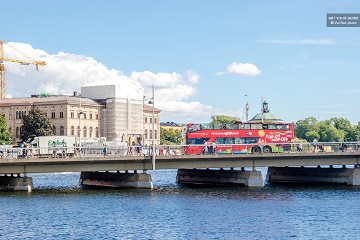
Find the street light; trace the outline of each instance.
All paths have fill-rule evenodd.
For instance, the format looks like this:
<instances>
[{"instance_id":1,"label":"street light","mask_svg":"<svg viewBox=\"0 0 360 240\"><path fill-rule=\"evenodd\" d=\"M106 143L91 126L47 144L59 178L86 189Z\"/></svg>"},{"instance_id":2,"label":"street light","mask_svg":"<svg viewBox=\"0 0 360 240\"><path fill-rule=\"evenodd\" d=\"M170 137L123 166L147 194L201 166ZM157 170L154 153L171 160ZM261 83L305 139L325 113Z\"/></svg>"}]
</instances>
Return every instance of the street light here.
<instances>
[{"instance_id":1,"label":"street light","mask_svg":"<svg viewBox=\"0 0 360 240\"><path fill-rule=\"evenodd\" d=\"M154 83L152 86L152 97L149 101L148 104L152 104L152 170L155 170L155 140L155 129L154 112Z\"/></svg>"},{"instance_id":2,"label":"street light","mask_svg":"<svg viewBox=\"0 0 360 240\"><path fill-rule=\"evenodd\" d=\"M81 109L81 93L79 96L79 150L81 154L81 131L82 133L81 128L81 114L83 114L82 110Z\"/></svg>"}]
</instances>

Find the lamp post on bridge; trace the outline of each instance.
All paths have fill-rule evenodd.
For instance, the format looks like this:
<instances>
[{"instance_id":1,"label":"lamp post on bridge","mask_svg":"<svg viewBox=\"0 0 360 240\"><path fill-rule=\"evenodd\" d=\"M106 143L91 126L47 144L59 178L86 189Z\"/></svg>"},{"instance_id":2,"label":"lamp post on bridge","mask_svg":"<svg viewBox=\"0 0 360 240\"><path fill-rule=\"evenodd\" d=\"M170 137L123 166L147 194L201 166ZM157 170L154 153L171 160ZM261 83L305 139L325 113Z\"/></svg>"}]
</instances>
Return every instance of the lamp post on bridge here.
<instances>
[{"instance_id":1,"label":"lamp post on bridge","mask_svg":"<svg viewBox=\"0 0 360 240\"><path fill-rule=\"evenodd\" d=\"M152 170L153 170L157 169L155 167L155 123L154 114L155 116L154 109L154 82L152 85L152 97L149 101L148 104L152 104Z\"/></svg>"},{"instance_id":2,"label":"lamp post on bridge","mask_svg":"<svg viewBox=\"0 0 360 240\"><path fill-rule=\"evenodd\" d=\"M81 97L82 97L80 93L79 98L79 152L80 150L79 154L81 155L81 131L82 133L81 124L81 114L83 114L82 110L81 109Z\"/></svg>"}]
</instances>

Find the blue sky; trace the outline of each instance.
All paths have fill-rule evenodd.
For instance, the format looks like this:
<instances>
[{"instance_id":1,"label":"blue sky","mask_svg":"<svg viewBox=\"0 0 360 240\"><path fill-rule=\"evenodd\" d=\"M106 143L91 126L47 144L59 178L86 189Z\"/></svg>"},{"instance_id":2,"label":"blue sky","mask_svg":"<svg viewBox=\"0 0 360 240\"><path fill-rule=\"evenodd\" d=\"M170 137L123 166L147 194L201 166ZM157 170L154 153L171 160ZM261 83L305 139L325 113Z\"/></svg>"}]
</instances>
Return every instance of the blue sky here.
<instances>
[{"instance_id":1,"label":"blue sky","mask_svg":"<svg viewBox=\"0 0 360 240\"><path fill-rule=\"evenodd\" d=\"M360 1L279 1L136 1L6 1L2 3L2 29L0 38L33 58L47 61L48 65L37 73L32 66L22 66L7 62L7 97L25 97L45 91L57 94L79 91L81 86L92 81L125 76L137 81L145 88L145 95L150 96L152 81L155 85L156 107L162 109L161 121L188 122L210 122L210 116L223 114L245 118L244 105L249 101L251 117L261 111L261 97L268 101L270 111L286 121L295 121L309 117L325 120L334 117L344 117L356 125L360 120L360 108L357 103L360 90L360 48L360 28L327 28L326 23L326 13L360 13ZM16 58L22 57L5 48L5 55Z\"/></svg>"}]
</instances>

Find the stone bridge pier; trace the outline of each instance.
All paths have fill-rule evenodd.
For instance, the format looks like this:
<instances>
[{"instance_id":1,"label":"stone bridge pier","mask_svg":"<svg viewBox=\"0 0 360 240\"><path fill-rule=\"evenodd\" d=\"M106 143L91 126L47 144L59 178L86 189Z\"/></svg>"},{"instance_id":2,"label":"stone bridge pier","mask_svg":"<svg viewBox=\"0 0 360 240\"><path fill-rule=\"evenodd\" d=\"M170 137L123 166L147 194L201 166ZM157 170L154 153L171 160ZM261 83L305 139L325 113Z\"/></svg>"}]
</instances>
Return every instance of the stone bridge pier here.
<instances>
[{"instance_id":1,"label":"stone bridge pier","mask_svg":"<svg viewBox=\"0 0 360 240\"><path fill-rule=\"evenodd\" d=\"M210 169L178 169L176 180L176 182L181 184L188 185L223 185L234 186L257 187L264 187L264 181L261 172L255 170L249 171L245 171L243 167L241 170L236 170L232 169L228 170L221 168L220 170Z\"/></svg>"},{"instance_id":2,"label":"stone bridge pier","mask_svg":"<svg viewBox=\"0 0 360 240\"><path fill-rule=\"evenodd\" d=\"M146 173L146 170L142 173L138 173L138 171L134 170L133 174L128 171L122 172L119 171L115 172L107 172L109 171L103 172L98 171L92 172L81 172L80 178L79 180L79 184L90 187L99 187L120 188L124 188L147 189L153 189L153 184L151 175Z\"/></svg>"}]
</instances>

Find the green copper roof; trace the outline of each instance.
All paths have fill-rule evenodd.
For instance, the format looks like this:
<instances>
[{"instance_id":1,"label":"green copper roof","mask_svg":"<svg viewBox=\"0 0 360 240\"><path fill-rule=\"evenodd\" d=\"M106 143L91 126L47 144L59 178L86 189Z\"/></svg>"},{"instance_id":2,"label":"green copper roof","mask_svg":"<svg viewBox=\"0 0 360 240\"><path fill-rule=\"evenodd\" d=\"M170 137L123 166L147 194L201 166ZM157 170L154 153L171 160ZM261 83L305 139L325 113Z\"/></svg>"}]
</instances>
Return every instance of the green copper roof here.
<instances>
[{"instance_id":1,"label":"green copper roof","mask_svg":"<svg viewBox=\"0 0 360 240\"><path fill-rule=\"evenodd\" d=\"M283 122L283 120L276 116L276 115L269 112L265 112L264 114L260 113L254 116L250 121L251 122L279 122Z\"/></svg>"}]
</instances>

